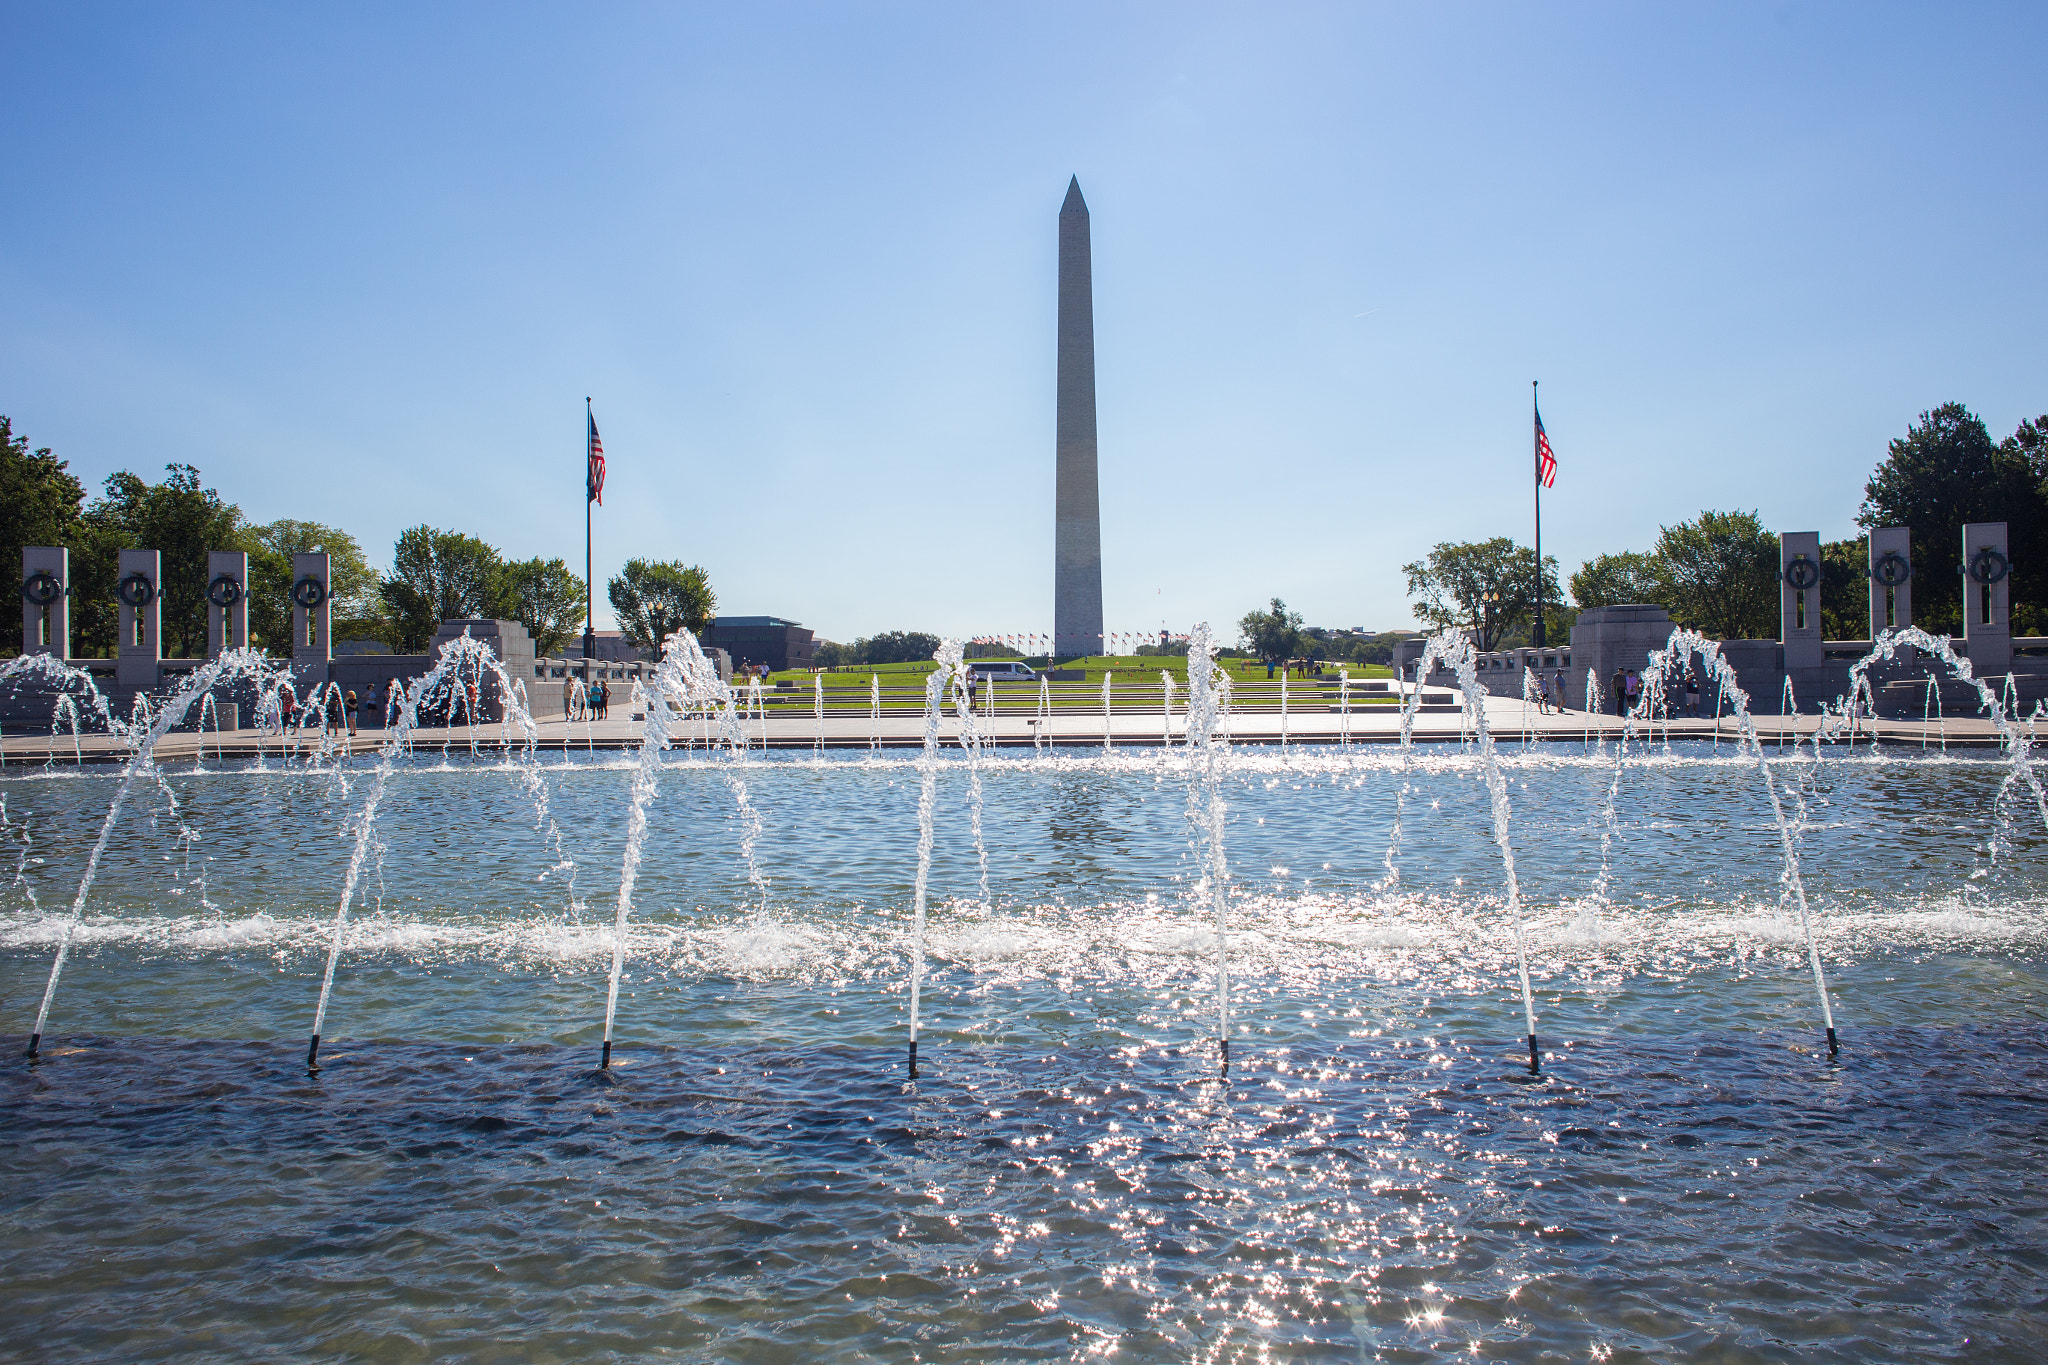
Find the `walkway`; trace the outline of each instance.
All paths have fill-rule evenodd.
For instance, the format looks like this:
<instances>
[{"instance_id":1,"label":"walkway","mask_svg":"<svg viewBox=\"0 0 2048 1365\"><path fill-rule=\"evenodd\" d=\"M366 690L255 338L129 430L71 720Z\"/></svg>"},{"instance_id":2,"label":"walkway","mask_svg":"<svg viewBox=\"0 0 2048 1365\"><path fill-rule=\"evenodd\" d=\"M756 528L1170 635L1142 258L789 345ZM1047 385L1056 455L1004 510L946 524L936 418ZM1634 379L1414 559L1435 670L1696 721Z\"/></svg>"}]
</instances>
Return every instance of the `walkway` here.
<instances>
[{"instance_id":1,"label":"walkway","mask_svg":"<svg viewBox=\"0 0 2048 1365\"><path fill-rule=\"evenodd\" d=\"M1169 724L1158 710L1103 715L1063 708L1042 725L1033 715L1012 713L978 720L983 733L1005 749L1043 744L1075 747L1153 746L1184 743L1185 713L1177 711ZM752 743L774 749L808 749L820 744L829 749L904 748L922 744L923 716L899 711L872 721L867 714L779 715L745 722ZM1233 743L1393 743L1400 738L1400 708L1382 703L1355 706L1349 716L1320 708L1284 717L1275 710L1233 713L1230 724ZM1485 715L1498 742L1519 745L1525 737L1552 742L1584 742L1590 735L1610 739L1623 729L1619 718L1574 712L1543 714L1517 699L1487 697ZM305 756L320 751L320 736L310 729L293 744L273 732L242 730L167 735L156 751L165 762L208 757ZM1999 742L1990 719L1971 717L1930 724L1915 720L1860 721L1856 737L1915 747L1984 747ZM118 761L128 757L127 745L107 736L53 737L45 733L0 738L0 768L51 761ZM595 723L542 720L537 725L541 749L619 750L639 745L645 727L620 704L615 718ZM496 750L522 741L516 728L489 725L415 731L416 749ZM1457 742L1468 734L1461 709L1439 705L1425 708L1412 719L1416 742ZM1657 738L1735 741L1739 731L1731 718L1720 721L1675 720L1654 726ZM1819 716L1758 717L1755 724L1767 744L1815 734ZM703 747L716 730L700 718L677 724L674 739ZM385 731L365 730L345 742L349 753L374 752L384 741ZM941 723L940 738L950 746L958 743L959 718L949 713Z\"/></svg>"}]
</instances>

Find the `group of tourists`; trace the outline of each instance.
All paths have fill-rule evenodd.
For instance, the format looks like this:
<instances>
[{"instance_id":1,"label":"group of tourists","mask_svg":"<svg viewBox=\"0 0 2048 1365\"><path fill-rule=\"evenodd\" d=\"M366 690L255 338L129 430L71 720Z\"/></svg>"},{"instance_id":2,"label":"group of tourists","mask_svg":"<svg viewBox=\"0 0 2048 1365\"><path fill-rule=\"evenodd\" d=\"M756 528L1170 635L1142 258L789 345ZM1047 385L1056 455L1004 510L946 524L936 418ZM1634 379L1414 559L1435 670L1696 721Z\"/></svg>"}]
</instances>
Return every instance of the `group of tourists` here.
<instances>
[{"instance_id":1,"label":"group of tourists","mask_svg":"<svg viewBox=\"0 0 2048 1365\"><path fill-rule=\"evenodd\" d=\"M1615 715L1620 716L1634 712L1641 701L1648 683L1639 671L1633 668L1617 668L1609 680ZM1683 681L1668 694L1681 702L1681 714L1690 718L1701 718L1701 686L1699 677L1692 669L1681 665Z\"/></svg>"},{"instance_id":2,"label":"group of tourists","mask_svg":"<svg viewBox=\"0 0 2048 1365\"><path fill-rule=\"evenodd\" d=\"M1640 703L1647 683L1638 669L1618 667L1608 681L1615 716L1622 716L1632 712ZM1540 672L1534 673L1533 699L1538 706L1539 714L1569 713L1566 670L1560 666L1547 678ZM1699 676L1686 668L1682 685L1673 690L1682 706L1682 714L1695 719L1701 716L1701 688ZM1596 713L1602 709L1589 696L1587 709Z\"/></svg>"},{"instance_id":3,"label":"group of tourists","mask_svg":"<svg viewBox=\"0 0 2048 1365\"><path fill-rule=\"evenodd\" d=\"M323 735L341 734L353 737L358 733L358 716L365 727L374 724L379 701L374 694L360 699L356 690L327 686L312 700L302 704L293 683L287 680L280 683L276 695L279 732L290 734L301 726L309 726L317 720ZM397 691L398 683L394 679L387 690L387 696Z\"/></svg>"},{"instance_id":4,"label":"group of tourists","mask_svg":"<svg viewBox=\"0 0 2048 1365\"><path fill-rule=\"evenodd\" d=\"M328 686L302 702L292 680L280 682L276 695L277 730L287 734L318 723L323 734L357 735L360 728L374 728L388 724L402 702L403 686L395 677L381 689L371 689L359 695L356 690ZM587 684L571 676L563 681L563 706L568 719L607 720L611 691L607 682L598 679ZM450 699L446 723L477 723L485 718L478 683L473 678L456 687Z\"/></svg>"},{"instance_id":5,"label":"group of tourists","mask_svg":"<svg viewBox=\"0 0 2048 1365\"><path fill-rule=\"evenodd\" d=\"M608 683L601 679L585 682L573 676L564 676L562 690L565 719L569 721L607 720L610 694Z\"/></svg>"}]
</instances>

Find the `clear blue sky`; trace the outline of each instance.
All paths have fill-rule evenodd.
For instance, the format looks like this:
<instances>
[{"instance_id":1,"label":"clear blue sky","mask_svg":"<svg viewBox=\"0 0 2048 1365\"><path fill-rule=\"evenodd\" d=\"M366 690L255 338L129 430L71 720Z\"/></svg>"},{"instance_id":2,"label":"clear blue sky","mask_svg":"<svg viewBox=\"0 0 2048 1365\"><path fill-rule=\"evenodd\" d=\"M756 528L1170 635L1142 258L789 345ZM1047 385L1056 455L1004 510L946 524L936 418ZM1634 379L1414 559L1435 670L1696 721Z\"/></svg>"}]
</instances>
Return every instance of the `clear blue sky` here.
<instances>
[{"instance_id":1,"label":"clear blue sky","mask_svg":"<svg viewBox=\"0 0 2048 1365\"><path fill-rule=\"evenodd\" d=\"M1538 377L1562 475L1545 508L1545 546L1569 570L1708 506L1757 508L1771 527L1847 534L1869 470L1920 410L1962 400L2001 434L2048 407L2046 9L2036 5L1393 5L116 6L0 3L0 411L86 478L189 461L250 515L338 522L382 564L399 529L422 521L581 565L583 396L593 394L612 469L596 547L599 582L631 555L705 564L728 613L783 613L838 639L895 627L963 634L1051 628L1055 216L1071 173L1093 209L1106 610L1111 630L1230 620L1277 593L1317 624L1412 625L1399 567L1439 540L1529 534L1529 380Z\"/></svg>"}]
</instances>

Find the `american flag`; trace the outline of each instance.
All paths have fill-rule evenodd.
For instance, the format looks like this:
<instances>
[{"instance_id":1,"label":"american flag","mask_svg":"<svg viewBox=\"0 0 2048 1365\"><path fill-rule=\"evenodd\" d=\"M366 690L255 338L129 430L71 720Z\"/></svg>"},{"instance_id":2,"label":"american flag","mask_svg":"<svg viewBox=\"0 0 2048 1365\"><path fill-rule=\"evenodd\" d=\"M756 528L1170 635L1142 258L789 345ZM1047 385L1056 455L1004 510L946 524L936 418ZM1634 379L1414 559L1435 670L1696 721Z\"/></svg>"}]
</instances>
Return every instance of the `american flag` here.
<instances>
[{"instance_id":1,"label":"american flag","mask_svg":"<svg viewBox=\"0 0 2048 1365\"><path fill-rule=\"evenodd\" d=\"M1538 411L1535 416L1535 448L1537 463L1537 478L1544 488L1554 487L1557 468L1557 463Z\"/></svg>"},{"instance_id":2,"label":"american flag","mask_svg":"<svg viewBox=\"0 0 2048 1365\"><path fill-rule=\"evenodd\" d=\"M587 500L602 504L602 495L605 479L605 460L600 436L592 416L588 421L588 441Z\"/></svg>"}]
</instances>

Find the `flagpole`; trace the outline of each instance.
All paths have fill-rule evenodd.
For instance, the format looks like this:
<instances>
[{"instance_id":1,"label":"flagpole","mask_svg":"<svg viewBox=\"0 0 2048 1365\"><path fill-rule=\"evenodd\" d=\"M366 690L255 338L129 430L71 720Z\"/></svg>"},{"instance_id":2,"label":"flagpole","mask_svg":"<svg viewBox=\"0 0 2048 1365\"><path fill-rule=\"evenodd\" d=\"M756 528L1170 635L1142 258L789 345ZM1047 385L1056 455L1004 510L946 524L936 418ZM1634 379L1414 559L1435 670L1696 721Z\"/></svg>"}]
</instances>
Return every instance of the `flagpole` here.
<instances>
[{"instance_id":1,"label":"flagpole","mask_svg":"<svg viewBox=\"0 0 2048 1365\"><path fill-rule=\"evenodd\" d=\"M1535 426L1540 420L1540 409L1537 402L1537 381L1532 380L1532 463L1533 467L1535 551L1537 582L1537 599L1536 614L1532 637L1533 647L1540 649L1546 647L1544 612L1545 584L1541 546L1541 524L1540 501L1542 483L1541 472L1541 455L1536 443Z\"/></svg>"},{"instance_id":2,"label":"flagpole","mask_svg":"<svg viewBox=\"0 0 2048 1365\"><path fill-rule=\"evenodd\" d=\"M594 627L594 594L592 570L592 490L590 486L590 433L594 425L594 418L590 407L591 399L586 396L586 441L585 462L586 484L586 628L583 639L583 651L586 675L595 650Z\"/></svg>"}]
</instances>

